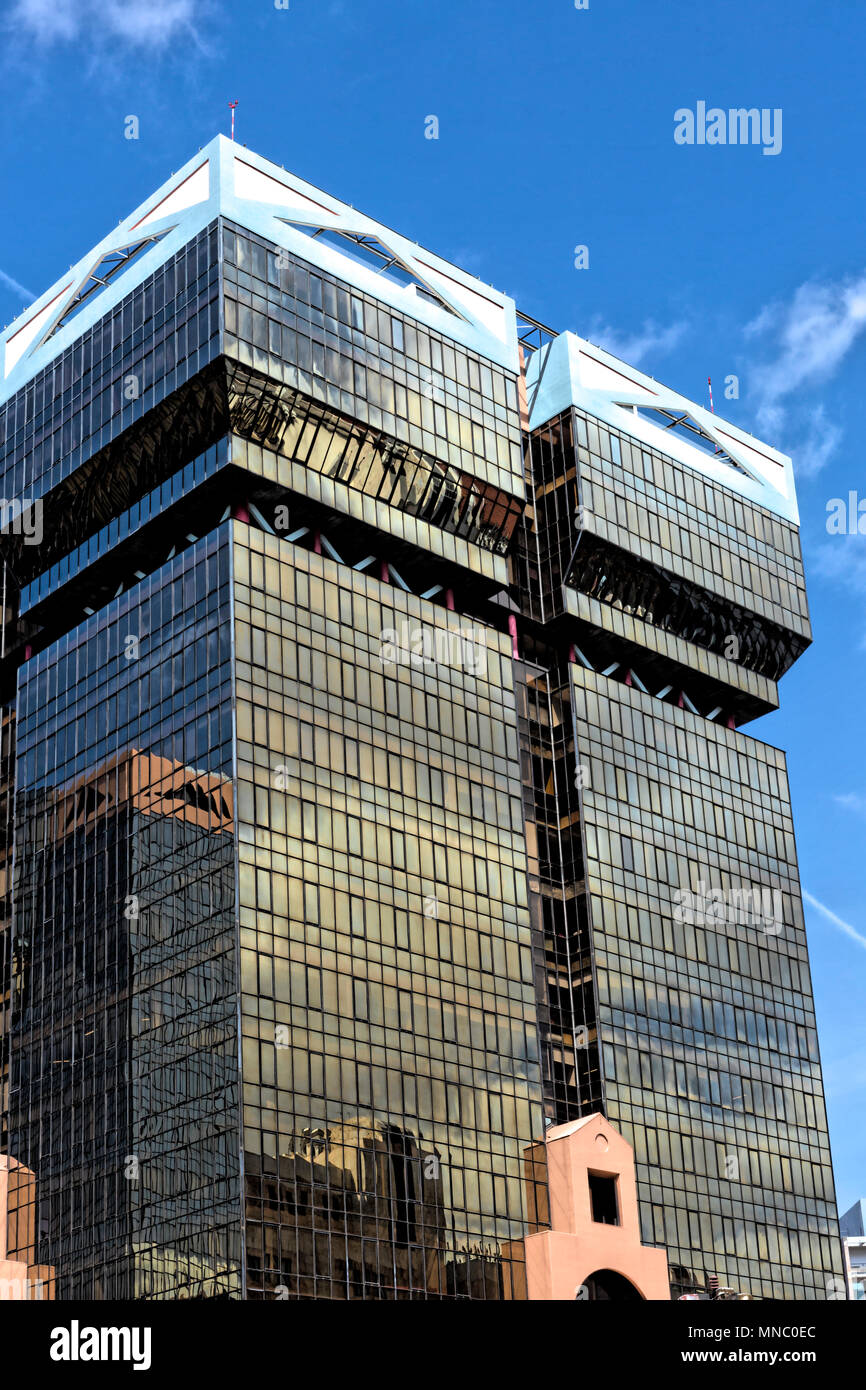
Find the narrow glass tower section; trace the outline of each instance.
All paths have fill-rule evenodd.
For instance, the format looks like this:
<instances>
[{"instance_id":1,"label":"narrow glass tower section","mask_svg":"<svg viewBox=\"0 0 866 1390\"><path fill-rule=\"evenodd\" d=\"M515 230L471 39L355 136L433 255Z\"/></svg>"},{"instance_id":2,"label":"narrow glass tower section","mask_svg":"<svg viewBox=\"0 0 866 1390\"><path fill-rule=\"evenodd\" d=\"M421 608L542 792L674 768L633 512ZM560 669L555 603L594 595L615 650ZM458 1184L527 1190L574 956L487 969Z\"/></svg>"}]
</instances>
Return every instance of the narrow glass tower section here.
<instances>
[{"instance_id":1,"label":"narrow glass tower section","mask_svg":"<svg viewBox=\"0 0 866 1390\"><path fill-rule=\"evenodd\" d=\"M740 731L739 725L777 706L776 682L808 644L810 635L790 460L577 337L566 333L540 346L528 363L529 463L537 507L523 543L523 607L539 620L563 687L559 718L571 756L564 785L583 846L579 871L572 877L578 976L594 981L593 1026L568 1030L568 1010L554 1016L553 1046L563 1053L574 1042L574 1070L555 1076L554 1105L559 1120L581 1113L588 1086L635 1150L643 1239L667 1247L674 1291L705 1287L709 1275L762 1297L812 1299L832 1294L839 1274L835 1200L785 755ZM554 934L547 952L564 956L562 938Z\"/></svg>"}]
</instances>

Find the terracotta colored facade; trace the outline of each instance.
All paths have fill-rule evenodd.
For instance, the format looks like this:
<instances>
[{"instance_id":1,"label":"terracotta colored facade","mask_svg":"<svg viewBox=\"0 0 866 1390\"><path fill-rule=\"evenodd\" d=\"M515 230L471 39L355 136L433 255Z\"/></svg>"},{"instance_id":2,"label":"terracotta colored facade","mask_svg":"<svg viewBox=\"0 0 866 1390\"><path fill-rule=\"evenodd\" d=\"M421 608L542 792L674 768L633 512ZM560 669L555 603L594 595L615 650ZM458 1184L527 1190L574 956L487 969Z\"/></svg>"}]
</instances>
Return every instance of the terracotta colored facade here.
<instances>
[{"instance_id":1,"label":"terracotta colored facade","mask_svg":"<svg viewBox=\"0 0 866 1390\"><path fill-rule=\"evenodd\" d=\"M544 1141L527 1153L532 1224L550 1226L536 1231L525 1239L527 1292L530 1299L552 1300L640 1298L650 1300L671 1299L666 1251L641 1244L633 1154L630 1144L598 1113L548 1130ZM589 1178L601 1178L601 1189L615 1204L616 1224L597 1219L599 1198L594 1199ZM533 1178L546 1159L547 1190Z\"/></svg>"},{"instance_id":2,"label":"terracotta colored facade","mask_svg":"<svg viewBox=\"0 0 866 1390\"><path fill-rule=\"evenodd\" d=\"M33 1224L35 1213L35 1179L32 1172L12 1158L0 1154L0 1301L44 1300L54 1298L54 1271L50 1267L5 1258L10 1244L15 1248L33 1254L35 1246ZM16 1228L14 1239L9 1240L9 1228L14 1224ZM21 1222L27 1224L27 1229L22 1232Z\"/></svg>"},{"instance_id":3,"label":"terracotta colored facade","mask_svg":"<svg viewBox=\"0 0 866 1390\"><path fill-rule=\"evenodd\" d=\"M51 830L52 838L58 840L73 832L90 826L117 807L128 806L139 812L175 817L199 826L211 833L233 830L233 786L230 780L211 773L197 772L177 761L133 749L103 765L94 773L78 779L57 798Z\"/></svg>"}]
</instances>

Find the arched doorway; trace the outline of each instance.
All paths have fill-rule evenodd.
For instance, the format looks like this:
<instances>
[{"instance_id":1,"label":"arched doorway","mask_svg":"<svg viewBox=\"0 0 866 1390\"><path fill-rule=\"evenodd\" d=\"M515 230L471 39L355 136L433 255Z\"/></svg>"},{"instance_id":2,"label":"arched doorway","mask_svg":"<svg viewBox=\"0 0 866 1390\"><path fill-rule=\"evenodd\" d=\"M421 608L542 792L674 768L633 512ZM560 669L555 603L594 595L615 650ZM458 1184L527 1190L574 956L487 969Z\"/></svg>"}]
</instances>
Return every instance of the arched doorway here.
<instances>
[{"instance_id":1,"label":"arched doorway","mask_svg":"<svg viewBox=\"0 0 866 1390\"><path fill-rule=\"evenodd\" d=\"M595 1270L586 1280L584 1286L586 1292L576 1295L588 1301L643 1301L643 1296L634 1284L618 1272L608 1269Z\"/></svg>"}]
</instances>

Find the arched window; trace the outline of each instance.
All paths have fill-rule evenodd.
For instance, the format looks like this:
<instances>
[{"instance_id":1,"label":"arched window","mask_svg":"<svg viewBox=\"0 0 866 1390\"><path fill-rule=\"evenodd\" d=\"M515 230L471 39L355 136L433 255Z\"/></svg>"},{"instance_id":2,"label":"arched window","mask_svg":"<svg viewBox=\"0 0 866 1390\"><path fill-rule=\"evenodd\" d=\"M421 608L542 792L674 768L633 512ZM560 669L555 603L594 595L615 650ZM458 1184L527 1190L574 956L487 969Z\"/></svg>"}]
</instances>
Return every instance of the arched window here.
<instances>
[{"instance_id":1,"label":"arched window","mask_svg":"<svg viewBox=\"0 0 866 1390\"><path fill-rule=\"evenodd\" d=\"M590 1301L643 1301L643 1296L635 1285L618 1272L601 1268L588 1277L582 1287L587 1293L580 1292L575 1296Z\"/></svg>"}]
</instances>

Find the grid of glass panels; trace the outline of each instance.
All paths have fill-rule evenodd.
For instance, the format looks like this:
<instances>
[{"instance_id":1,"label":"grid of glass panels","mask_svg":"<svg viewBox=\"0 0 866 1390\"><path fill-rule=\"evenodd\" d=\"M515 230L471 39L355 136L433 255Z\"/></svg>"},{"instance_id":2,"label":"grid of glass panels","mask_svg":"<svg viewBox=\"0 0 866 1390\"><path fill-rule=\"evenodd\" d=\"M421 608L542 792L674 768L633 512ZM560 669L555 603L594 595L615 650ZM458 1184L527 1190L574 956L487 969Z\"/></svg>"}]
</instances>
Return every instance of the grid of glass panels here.
<instances>
[{"instance_id":1,"label":"grid of glass panels","mask_svg":"<svg viewBox=\"0 0 866 1390\"><path fill-rule=\"evenodd\" d=\"M215 222L169 259L0 408L0 491L3 497L42 496L213 359L219 351L219 267L217 253L217 226Z\"/></svg>"},{"instance_id":2,"label":"grid of glass panels","mask_svg":"<svg viewBox=\"0 0 866 1390\"><path fill-rule=\"evenodd\" d=\"M267 444L279 455L444 530L482 548L506 554L519 514L519 504L511 496L362 424L349 420L284 386L275 386L270 380L239 366L229 367L229 413L233 429L256 443ZM233 460L262 471L253 449L233 448Z\"/></svg>"},{"instance_id":3,"label":"grid of glass panels","mask_svg":"<svg viewBox=\"0 0 866 1390\"><path fill-rule=\"evenodd\" d=\"M768 1298L826 1298L839 1271L835 1198L784 754L574 665L571 669L577 748L589 774L581 796L598 997L606 1114L635 1147L643 1239L667 1247L676 1292L717 1273L722 1283ZM741 893L763 889L760 912Z\"/></svg>"},{"instance_id":4,"label":"grid of glass panels","mask_svg":"<svg viewBox=\"0 0 866 1390\"><path fill-rule=\"evenodd\" d=\"M574 408L572 421L562 416L534 433L548 527L552 524L568 561L580 526L618 546L798 634L809 634L808 612L798 527L662 453ZM576 471L571 473L571 460L576 458Z\"/></svg>"},{"instance_id":5,"label":"grid of glass panels","mask_svg":"<svg viewBox=\"0 0 866 1390\"><path fill-rule=\"evenodd\" d=\"M11 1020L11 1004L12 982L18 963L13 947L12 924L12 870L14 839L14 818L15 710L13 703L0 709L0 1153L8 1154L8 1031Z\"/></svg>"},{"instance_id":6,"label":"grid of glass panels","mask_svg":"<svg viewBox=\"0 0 866 1390\"><path fill-rule=\"evenodd\" d=\"M541 1131L541 1097L515 698L507 641L490 629L477 628L474 667L442 657L463 620L379 580L234 523L238 834L243 1030L244 1158L247 1181L247 1284L250 1295L374 1299L514 1296L526 1212L524 1150ZM386 645L404 626L426 630L440 657L417 665Z\"/></svg>"},{"instance_id":7,"label":"grid of glass panels","mask_svg":"<svg viewBox=\"0 0 866 1390\"><path fill-rule=\"evenodd\" d=\"M35 1174L37 1263L55 1271L58 1298L149 1298L232 1293L240 1287L240 1223L236 1003L237 999L228 534L226 526L164 566L20 669L15 832L15 946L20 964L14 981L10 1035L9 1150Z\"/></svg>"},{"instance_id":8,"label":"grid of glass panels","mask_svg":"<svg viewBox=\"0 0 866 1390\"><path fill-rule=\"evenodd\" d=\"M225 303L225 352L233 358L462 471L522 498L524 486L516 376L342 281L245 230L223 222L222 244Z\"/></svg>"},{"instance_id":9,"label":"grid of glass panels","mask_svg":"<svg viewBox=\"0 0 866 1390\"><path fill-rule=\"evenodd\" d=\"M212 477L228 462L229 439L223 438L127 508L115 515L109 523L95 532L31 582L22 586L19 599L19 614L23 615L99 559L108 555L117 547L190 493L208 478Z\"/></svg>"},{"instance_id":10,"label":"grid of glass panels","mask_svg":"<svg viewBox=\"0 0 866 1390\"><path fill-rule=\"evenodd\" d=\"M541 1135L543 1045L546 1113L563 1119L599 1105L598 1022L607 1112L636 1147L645 1239L667 1245L679 1287L715 1272L740 1286L784 1297L821 1296L835 1265L833 1193L783 757L576 667L566 688L563 651L532 648L541 664L514 669L506 640L484 627L485 667L383 661L383 632L405 622L451 636L464 620L378 581L236 523L200 542L21 667L15 933L5 935L11 1151L36 1173L38 1264L56 1273L59 1297L216 1295L364 1298L519 1297L526 1150ZM224 256L225 340L236 428L232 460L256 473L278 416L293 454L327 477L363 479L364 490L502 553L524 488L515 379L495 365L242 228L212 225L0 409L0 456L5 496L47 491L88 461L97 481L87 527L109 526L32 590L41 598L145 515L120 468L107 479L99 449L128 452L135 432L166 411L153 448L163 464L140 493L187 464L229 419L219 354L219 251ZM536 510L520 540L521 607L534 618L561 615L561 583L580 533L695 585L806 640L808 624L797 529L636 441L572 410L534 434L528 453ZM695 927L672 916L673 885L694 885L694 871L763 884L782 893L785 930L777 937ZM243 1112L237 1091L235 879L239 883L243 977ZM72 520L44 564L78 544ZM237 784L232 783L232 699L237 690ZM174 403L196 418L187 434L166 414ZM528 892L525 814L534 835Z\"/></svg>"}]
</instances>

